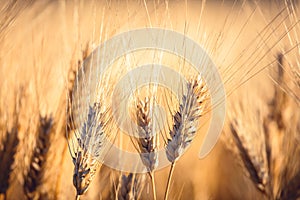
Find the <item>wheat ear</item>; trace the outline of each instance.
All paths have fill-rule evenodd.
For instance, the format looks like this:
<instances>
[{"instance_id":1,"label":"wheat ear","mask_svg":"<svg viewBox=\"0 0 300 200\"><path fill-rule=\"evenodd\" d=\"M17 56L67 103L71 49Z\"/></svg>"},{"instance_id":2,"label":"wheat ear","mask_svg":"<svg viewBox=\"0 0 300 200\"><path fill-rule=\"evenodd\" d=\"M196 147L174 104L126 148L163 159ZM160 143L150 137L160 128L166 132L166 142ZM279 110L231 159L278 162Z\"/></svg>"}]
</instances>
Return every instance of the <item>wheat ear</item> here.
<instances>
[{"instance_id":1,"label":"wheat ear","mask_svg":"<svg viewBox=\"0 0 300 200\"><path fill-rule=\"evenodd\" d=\"M262 173L264 164L260 162L255 162L258 164L256 165L255 165L253 156L251 156L249 150L245 145L242 139L239 135L238 133L242 128L240 124L235 121L231 123L230 124L230 129L233 136L234 141L239 151L239 153L243 163L249 174L250 179L251 179L259 191L266 195L268 195L268 193L266 185L266 181L264 177L263 176L264 174Z\"/></svg>"},{"instance_id":2,"label":"wheat ear","mask_svg":"<svg viewBox=\"0 0 300 200\"><path fill-rule=\"evenodd\" d=\"M143 174L139 175L130 173L127 175L122 175L121 178L119 185L118 192L118 200L134 200L139 199L139 196L141 193L143 186L142 181L143 183Z\"/></svg>"},{"instance_id":3,"label":"wheat ear","mask_svg":"<svg viewBox=\"0 0 300 200\"><path fill-rule=\"evenodd\" d=\"M173 128L169 131L170 138L168 141L166 149L166 153L168 160L172 163L171 166L167 183L164 200L167 200L168 198L170 184L174 168L176 162L190 144L194 138L197 130L199 120L203 112L204 108L207 98L208 93L207 88L200 76L195 80L189 81L187 84L187 92L183 95L181 103L178 110L173 117Z\"/></svg>"},{"instance_id":4,"label":"wheat ear","mask_svg":"<svg viewBox=\"0 0 300 200\"><path fill-rule=\"evenodd\" d=\"M1 170L0 177L0 199L2 199L1 197L3 194L3 199L6 199L6 192L9 186L9 181L13 168L13 164L15 160L15 156L18 144L19 144L18 131L18 125L19 127L18 119L16 119L10 132L6 131L6 135L3 141L2 140L3 149L0 149L0 161L1 159L0 166L0 172Z\"/></svg>"},{"instance_id":5,"label":"wheat ear","mask_svg":"<svg viewBox=\"0 0 300 200\"><path fill-rule=\"evenodd\" d=\"M5 138L3 138L3 140L0 145L0 172L1 170L0 177L0 199L7 199L7 195L6 194L7 190L9 187L9 183L13 169L13 165L15 161L16 152L17 152L18 145L20 141L18 137L20 124L19 121L20 109L21 103L22 93L19 95L17 94L14 107L13 116L13 122L12 127L10 131L6 130L5 133Z\"/></svg>"},{"instance_id":6,"label":"wheat ear","mask_svg":"<svg viewBox=\"0 0 300 200\"><path fill-rule=\"evenodd\" d=\"M100 110L100 104L96 103L92 106L89 106L88 114L85 121L82 126L80 130L75 130L76 144L69 144L71 154L74 166L73 184L76 189L76 199L79 199L81 195L85 193L94 177L97 170L99 166L99 160L102 153L102 149L104 146L104 128L105 124L103 121L103 114Z\"/></svg>"},{"instance_id":7,"label":"wheat ear","mask_svg":"<svg viewBox=\"0 0 300 200\"><path fill-rule=\"evenodd\" d=\"M48 153L48 151L50 147L51 135L51 131L53 127L53 118L50 116L46 116L44 117L40 116L39 118L38 129L38 133L36 141L36 146L32 155L29 169L26 177L25 178L23 187L24 189L25 195L26 195L28 199L33 199L46 198L46 196L42 196L40 195L45 195L47 194L42 194L38 191L40 186L42 185L44 176L46 169L45 170Z\"/></svg>"},{"instance_id":8,"label":"wheat ear","mask_svg":"<svg viewBox=\"0 0 300 200\"><path fill-rule=\"evenodd\" d=\"M156 199L155 181L154 174L154 170L157 166L158 164L157 153L157 138L153 129L152 111L153 101L150 100L146 98L145 101L138 100L136 108L136 114L138 129L138 137L139 135L138 144L140 152L140 156L143 163L147 169L151 180L153 191L153 198Z\"/></svg>"}]
</instances>

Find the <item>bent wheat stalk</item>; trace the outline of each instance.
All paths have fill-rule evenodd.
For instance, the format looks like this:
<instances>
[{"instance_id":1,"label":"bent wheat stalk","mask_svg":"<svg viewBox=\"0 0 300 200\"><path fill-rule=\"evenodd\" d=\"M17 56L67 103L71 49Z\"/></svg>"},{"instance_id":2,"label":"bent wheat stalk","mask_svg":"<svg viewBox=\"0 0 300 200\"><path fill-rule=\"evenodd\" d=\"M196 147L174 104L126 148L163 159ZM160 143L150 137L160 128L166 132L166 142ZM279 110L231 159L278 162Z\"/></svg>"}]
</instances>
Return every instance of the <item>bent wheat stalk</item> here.
<instances>
[{"instance_id":1,"label":"bent wheat stalk","mask_svg":"<svg viewBox=\"0 0 300 200\"><path fill-rule=\"evenodd\" d=\"M189 81L187 84L187 92L183 95L181 103L178 110L173 117L173 128L169 132L170 138L168 141L166 149L166 153L168 160L172 163L171 166L167 183L164 200L167 200L168 198L170 184L173 172L175 167L175 163L184 152L190 144L194 138L197 130L199 120L202 115L207 98L207 88L200 76L195 80Z\"/></svg>"},{"instance_id":2,"label":"bent wheat stalk","mask_svg":"<svg viewBox=\"0 0 300 200\"><path fill-rule=\"evenodd\" d=\"M89 106L88 114L81 128L75 130L75 142L76 144L69 142L69 146L74 166L73 184L76 189L76 200L87 191L90 184L94 177L97 170L99 166L99 159L103 152L104 146L104 129L105 123L103 120L103 114L100 110L100 104L96 103L92 106Z\"/></svg>"}]
</instances>

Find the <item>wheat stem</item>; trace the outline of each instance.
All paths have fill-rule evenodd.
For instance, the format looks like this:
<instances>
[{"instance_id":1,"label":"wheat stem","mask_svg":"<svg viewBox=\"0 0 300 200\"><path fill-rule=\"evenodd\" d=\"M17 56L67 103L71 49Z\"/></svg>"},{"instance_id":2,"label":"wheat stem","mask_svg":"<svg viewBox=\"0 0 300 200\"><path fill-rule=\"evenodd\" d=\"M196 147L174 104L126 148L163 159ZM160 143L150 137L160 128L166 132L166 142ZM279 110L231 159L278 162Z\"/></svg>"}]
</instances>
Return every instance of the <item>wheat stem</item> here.
<instances>
[{"instance_id":1,"label":"wheat stem","mask_svg":"<svg viewBox=\"0 0 300 200\"><path fill-rule=\"evenodd\" d=\"M167 200L168 198L169 191L170 187L170 184L173 173L175 167L175 163L174 161L171 165L169 173L168 178L167 184L165 192L164 200Z\"/></svg>"},{"instance_id":2,"label":"wheat stem","mask_svg":"<svg viewBox=\"0 0 300 200\"><path fill-rule=\"evenodd\" d=\"M152 187L153 195L153 199L156 200L156 192L155 183L154 172L150 172L149 174L151 179Z\"/></svg>"},{"instance_id":3,"label":"wheat stem","mask_svg":"<svg viewBox=\"0 0 300 200\"><path fill-rule=\"evenodd\" d=\"M156 148L157 148L157 140L153 126L152 117L152 109L153 104L152 99L147 99L146 97L145 101L138 100L137 102L136 109L136 113L138 128L138 134L140 137L138 141L138 143L141 159L143 163L149 172L148 173L151 179L153 195L153 199L156 200L155 180L154 175L154 169L157 167L158 163Z\"/></svg>"}]
</instances>

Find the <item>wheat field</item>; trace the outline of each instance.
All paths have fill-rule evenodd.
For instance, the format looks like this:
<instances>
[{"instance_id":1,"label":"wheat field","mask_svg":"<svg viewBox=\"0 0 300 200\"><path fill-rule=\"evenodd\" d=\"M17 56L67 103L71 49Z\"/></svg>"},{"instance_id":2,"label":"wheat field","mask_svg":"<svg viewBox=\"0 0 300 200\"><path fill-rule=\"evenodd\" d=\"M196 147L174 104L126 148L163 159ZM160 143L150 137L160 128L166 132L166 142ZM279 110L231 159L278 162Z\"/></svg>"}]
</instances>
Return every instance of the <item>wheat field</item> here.
<instances>
[{"instance_id":1,"label":"wheat field","mask_svg":"<svg viewBox=\"0 0 300 200\"><path fill-rule=\"evenodd\" d=\"M0 199L7 200L34 199L207 199L274 199L287 200L300 199L300 13L300 2L296 0L249 1L245 0L161 1L96 1L7 0L0 2L0 116ZM226 117L220 137L212 150L206 157L199 159L199 152L212 119L212 111L219 106L209 99L213 94L207 88L207 83L184 59L167 52L161 53L156 50L131 52L115 60L102 76L90 66L106 59L95 51L99 45L121 33L141 28L159 28L175 31L190 38L202 47L218 69L226 94L226 100L220 102L226 104ZM176 98L176 93L157 84L150 84L134 89L138 81L131 77L132 84L119 84L124 76L143 64L158 63L178 72L188 79L186 85L175 79L173 84L185 88L182 98ZM119 170L104 163L111 158L121 166L133 164L110 152L112 143L125 151L132 152L139 156L141 166L148 172L140 173ZM124 104L124 97L112 91L120 86L120 90L129 90L132 94L128 101L129 117L136 125L130 129L133 135L126 134L115 122L126 123L124 113L115 113L114 106ZM163 150L170 165L161 168L158 150ZM154 108L157 103L166 110L166 117L162 118ZM136 78L147 76L142 71ZM161 125L162 131L152 135ZM93 60L93 55L98 55L99 60ZM124 47L119 43L116 49Z\"/></svg>"}]
</instances>

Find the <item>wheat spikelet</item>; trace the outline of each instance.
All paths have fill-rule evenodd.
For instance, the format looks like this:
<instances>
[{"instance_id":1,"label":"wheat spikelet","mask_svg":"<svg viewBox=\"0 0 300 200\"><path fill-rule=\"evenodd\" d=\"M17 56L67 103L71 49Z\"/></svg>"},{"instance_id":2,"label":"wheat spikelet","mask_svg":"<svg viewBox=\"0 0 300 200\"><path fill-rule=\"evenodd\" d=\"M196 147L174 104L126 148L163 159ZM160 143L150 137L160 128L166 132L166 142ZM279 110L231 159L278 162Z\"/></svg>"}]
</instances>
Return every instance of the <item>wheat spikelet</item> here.
<instances>
[{"instance_id":1,"label":"wheat spikelet","mask_svg":"<svg viewBox=\"0 0 300 200\"><path fill-rule=\"evenodd\" d=\"M23 188L24 186L24 191L28 199L36 199L41 198L42 194L45 199L45 194L40 193L39 188L43 183L44 180L43 180L46 169L45 169L48 153L48 151L50 147L51 137L51 133L53 126L53 118L50 116L44 116L46 117L39 116L38 130L37 128L38 134L36 140L36 146L34 149L33 155L32 155L29 169L26 177L25 178Z\"/></svg>"},{"instance_id":2,"label":"wheat spikelet","mask_svg":"<svg viewBox=\"0 0 300 200\"><path fill-rule=\"evenodd\" d=\"M74 166L73 185L75 186L77 198L86 192L90 184L94 177L99 165L99 161L102 151L104 143L103 143L105 135L104 134L104 123L102 120L103 113L100 112L100 104L95 103L94 105L89 107L88 114L85 121L82 126L79 130L75 130L75 135L77 143L75 148L73 145L73 150L70 149L73 161ZM69 144L71 148L72 144Z\"/></svg>"},{"instance_id":3,"label":"wheat spikelet","mask_svg":"<svg viewBox=\"0 0 300 200\"><path fill-rule=\"evenodd\" d=\"M12 127L10 131L6 131L5 135L0 145L0 172L1 170L0 177L0 199L4 198L5 199L7 198L6 194L7 190L9 187L9 183L12 171L13 171L13 165L15 161L15 157L17 152L17 148L20 141L18 137L20 125L19 121L20 113L21 99L23 96L22 90L21 89L21 93L16 95L16 96L13 113L13 122Z\"/></svg>"},{"instance_id":4,"label":"wheat spikelet","mask_svg":"<svg viewBox=\"0 0 300 200\"><path fill-rule=\"evenodd\" d=\"M249 96L246 93L244 97L240 94L240 99L237 97L233 98L232 102L228 102L228 106L231 111L228 115L229 121L229 128L228 133L232 134L229 137L233 140L233 144L227 148L231 149L235 148L238 159L236 159L242 167L242 169L245 174L252 182L258 191L262 193L267 198L272 192L270 169L270 153L271 149L268 138L265 134L265 130L263 124L265 107L262 101L253 94Z\"/></svg>"},{"instance_id":5,"label":"wheat spikelet","mask_svg":"<svg viewBox=\"0 0 300 200\"><path fill-rule=\"evenodd\" d=\"M293 103L282 86L287 83L283 62L283 58L282 54L277 54L277 60L278 65L277 74L274 81L274 93L270 103L264 106L269 106L267 111L264 115L262 107L255 107L250 107L254 104L257 106L261 99L255 98L251 103L245 100L250 98L248 97L244 98L241 102L234 101L233 105L240 105L238 111L234 113L230 120L230 130L244 167L247 174L258 190L262 192L267 199L297 199L300 193L299 190L300 183L299 176L300 163L298 158L300 154L299 143L299 113L292 114L289 110L298 108L294 101Z\"/></svg>"},{"instance_id":6,"label":"wheat spikelet","mask_svg":"<svg viewBox=\"0 0 300 200\"><path fill-rule=\"evenodd\" d=\"M0 177L0 198L2 193L4 196L4 200L6 197L6 192L9 186L9 183L10 175L13 169L12 165L13 165L18 144L19 144L18 133L18 121L19 120L15 119L12 129L8 132L6 132L6 136L2 142L3 149L1 149L0 154L0 161L1 159L0 168L0 172L1 170Z\"/></svg>"},{"instance_id":7,"label":"wheat spikelet","mask_svg":"<svg viewBox=\"0 0 300 200\"><path fill-rule=\"evenodd\" d=\"M157 155L157 145L155 133L153 129L152 112L152 103L149 99L145 99L145 101L138 100L136 108L136 115L138 127L138 137L139 135L138 144L140 152L140 156L143 163L150 172L152 172L158 164Z\"/></svg>"},{"instance_id":8,"label":"wheat spikelet","mask_svg":"<svg viewBox=\"0 0 300 200\"><path fill-rule=\"evenodd\" d=\"M173 117L173 128L169 131L170 137L168 140L166 152L168 160L173 163L179 158L190 144L194 137L197 130L198 121L202 114L205 104L207 100L207 89L204 83L200 77L198 79L191 81L187 83L187 92L183 95L182 99L182 103L180 105L178 110Z\"/></svg>"},{"instance_id":9,"label":"wheat spikelet","mask_svg":"<svg viewBox=\"0 0 300 200\"><path fill-rule=\"evenodd\" d=\"M121 176L120 185L118 191L118 200L135 200L139 199L140 194L142 190L143 184L143 175L139 175L130 173L127 175L123 175Z\"/></svg>"},{"instance_id":10,"label":"wheat spikelet","mask_svg":"<svg viewBox=\"0 0 300 200\"><path fill-rule=\"evenodd\" d=\"M234 139L234 141L239 151L239 153L244 164L246 168L250 178L260 191L267 195L269 194L265 193L270 191L266 191L267 187L267 178L268 178L265 173L266 172L264 160L259 160L258 157L254 157L257 155L252 155L249 151L249 150L245 145L245 141L241 139L241 136L237 133L240 133L243 129L246 130L246 129L242 127L243 126L236 121L230 124L230 129Z\"/></svg>"},{"instance_id":11,"label":"wheat spikelet","mask_svg":"<svg viewBox=\"0 0 300 200\"><path fill-rule=\"evenodd\" d=\"M168 141L166 149L166 153L168 160L172 163L169 174L164 199L167 200L168 198L170 184L175 165L175 163L184 152L190 144L194 138L196 133L199 121L207 101L208 94L207 87L199 75L196 79L188 82L186 88L187 86L187 92L183 95L181 103L178 110L173 117L173 128L169 131L170 137Z\"/></svg>"},{"instance_id":12,"label":"wheat spikelet","mask_svg":"<svg viewBox=\"0 0 300 200\"><path fill-rule=\"evenodd\" d=\"M291 125L288 126L284 124L280 126L279 122L284 122L284 120L277 118L270 118L264 119L266 116L259 117L244 108L250 106L247 103L242 109L232 117L230 124L230 130L244 167L246 168L246 173L258 190L264 194L267 199L297 199L299 196L299 190L300 182L297 178L299 175L299 168L300 164L298 160L300 153L296 136L299 132L296 124L299 123L299 117L295 116L291 117ZM271 141L275 139L280 141L275 145ZM249 120L249 117L259 119L256 121ZM278 111L282 112L284 110L276 108L278 109L272 111ZM268 117L273 116L269 114Z\"/></svg>"},{"instance_id":13,"label":"wheat spikelet","mask_svg":"<svg viewBox=\"0 0 300 200\"><path fill-rule=\"evenodd\" d=\"M141 159L146 168L151 179L153 192L153 198L156 199L156 194L154 176L154 170L157 166L158 164L157 153L157 138L154 131L153 120L153 99L149 100L151 99L146 98L145 101L138 100L136 107L136 116L138 128L138 145Z\"/></svg>"}]
</instances>

